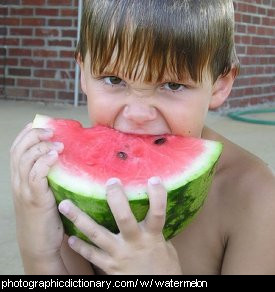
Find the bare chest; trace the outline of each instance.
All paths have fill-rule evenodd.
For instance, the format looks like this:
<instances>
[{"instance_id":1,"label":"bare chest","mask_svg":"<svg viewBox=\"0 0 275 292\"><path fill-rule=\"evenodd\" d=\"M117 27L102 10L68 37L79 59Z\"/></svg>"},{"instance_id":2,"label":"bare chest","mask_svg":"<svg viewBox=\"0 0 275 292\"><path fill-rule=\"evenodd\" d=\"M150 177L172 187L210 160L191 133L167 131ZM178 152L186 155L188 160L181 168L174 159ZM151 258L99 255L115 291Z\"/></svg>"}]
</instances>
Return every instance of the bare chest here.
<instances>
[{"instance_id":1,"label":"bare chest","mask_svg":"<svg viewBox=\"0 0 275 292\"><path fill-rule=\"evenodd\" d=\"M217 211L219 207L214 197L215 188L212 188L204 205L197 217L194 220L184 231L171 240L177 251L181 265L184 274L219 274L221 269L222 262L224 251L224 243L222 231L222 224L220 219L220 215Z\"/></svg>"}]
</instances>

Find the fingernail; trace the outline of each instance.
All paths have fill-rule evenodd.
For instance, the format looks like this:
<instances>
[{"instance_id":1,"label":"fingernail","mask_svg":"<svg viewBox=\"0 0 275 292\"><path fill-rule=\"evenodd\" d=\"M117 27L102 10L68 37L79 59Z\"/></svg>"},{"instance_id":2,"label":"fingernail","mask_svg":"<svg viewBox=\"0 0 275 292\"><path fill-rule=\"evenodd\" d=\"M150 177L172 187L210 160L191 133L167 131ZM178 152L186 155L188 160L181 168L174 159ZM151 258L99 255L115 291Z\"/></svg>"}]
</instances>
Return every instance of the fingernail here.
<instances>
[{"instance_id":1,"label":"fingernail","mask_svg":"<svg viewBox=\"0 0 275 292\"><path fill-rule=\"evenodd\" d=\"M48 155L53 157L58 155L56 150L52 150L48 152Z\"/></svg>"},{"instance_id":2,"label":"fingernail","mask_svg":"<svg viewBox=\"0 0 275 292\"><path fill-rule=\"evenodd\" d=\"M120 184L121 186L121 182L120 179L116 178L112 178L108 179L108 181L106 182L106 186L112 186L110 185Z\"/></svg>"},{"instance_id":3,"label":"fingernail","mask_svg":"<svg viewBox=\"0 0 275 292\"><path fill-rule=\"evenodd\" d=\"M59 205L58 207L59 211L63 214L68 214L70 209L69 206L70 205L66 202L62 201Z\"/></svg>"},{"instance_id":4,"label":"fingernail","mask_svg":"<svg viewBox=\"0 0 275 292\"><path fill-rule=\"evenodd\" d=\"M54 148L56 148L58 150L62 150L64 148L64 144L61 142L54 142L53 144Z\"/></svg>"},{"instance_id":5,"label":"fingernail","mask_svg":"<svg viewBox=\"0 0 275 292\"><path fill-rule=\"evenodd\" d=\"M156 185L161 183L161 181L160 177L155 176L150 178L149 177L148 183L152 185Z\"/></svg>"},{"instance_id":6,"label":"fingernail","mask_svg":"<svg viewBox=\"0 0 275 292\"><path fill-rule=\"evenodd\" d=\"M68 240L68 244L71 246L74 245L74 244L76 240L75 236L70 236Z\"/></svg>"}]
</instances>

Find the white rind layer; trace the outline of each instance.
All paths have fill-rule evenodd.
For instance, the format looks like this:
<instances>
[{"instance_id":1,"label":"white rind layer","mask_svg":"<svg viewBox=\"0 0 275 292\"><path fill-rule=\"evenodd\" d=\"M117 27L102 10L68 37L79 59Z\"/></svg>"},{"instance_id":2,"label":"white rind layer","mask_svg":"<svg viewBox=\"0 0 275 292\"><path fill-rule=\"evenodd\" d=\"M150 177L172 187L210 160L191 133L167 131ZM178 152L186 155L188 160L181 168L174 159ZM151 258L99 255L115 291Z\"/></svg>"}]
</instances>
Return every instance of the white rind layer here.
<instances>
[{"instance_id":1,"label":"white rind layer","mask_svg":"<svg viewBox=\"0 0 275 292\"><path fill-rule=\"evenodd\" d=\"M189 165L188 169L182 169L182 172L172 176L167 179L162 178L164 186L168 192L178 188L199 177L212 167L219 157L222 149L222 144L218 142L207 140L205 140L205 151L195 159L191 166ZM106 196L106 190L105 186L91 179L91 177L86 174L76 177L70 174L68 170L59 162L49 171L48 178L58 185L74 193L84 196L100 199L104 199ZM124 189L127 195L129 200L141 199L147 197L146 191L147 187L146 185L130 185L124 185ZM52 118L40 115L37 114L33 122L33 128L46 128L48 123Z\"/></svg>"}]
</instances>

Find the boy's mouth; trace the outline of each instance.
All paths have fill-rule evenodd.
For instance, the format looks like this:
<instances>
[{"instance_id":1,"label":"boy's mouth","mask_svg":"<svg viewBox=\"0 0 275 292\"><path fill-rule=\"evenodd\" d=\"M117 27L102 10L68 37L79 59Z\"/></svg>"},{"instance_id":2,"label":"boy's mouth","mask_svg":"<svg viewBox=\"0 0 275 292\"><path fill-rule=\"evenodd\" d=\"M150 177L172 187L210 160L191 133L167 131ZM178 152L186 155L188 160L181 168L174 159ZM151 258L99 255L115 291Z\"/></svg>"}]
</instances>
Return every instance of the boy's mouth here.
<instances>
[{"instance_id":1,"label":"boy's mouth","mask_svg":"<svg viewBox=\"0 0 275 292\"><path fill-rule=\"evenodd\" d=\"M166 130L166 131L162 129L152 128L148 129L141 127L134 127L136 128L124 126L122 127L118 127L114 126L115 129L125 133L131 134L142 135L158 135L171 134L171 132Z\"/></svg>"}]
</instances>

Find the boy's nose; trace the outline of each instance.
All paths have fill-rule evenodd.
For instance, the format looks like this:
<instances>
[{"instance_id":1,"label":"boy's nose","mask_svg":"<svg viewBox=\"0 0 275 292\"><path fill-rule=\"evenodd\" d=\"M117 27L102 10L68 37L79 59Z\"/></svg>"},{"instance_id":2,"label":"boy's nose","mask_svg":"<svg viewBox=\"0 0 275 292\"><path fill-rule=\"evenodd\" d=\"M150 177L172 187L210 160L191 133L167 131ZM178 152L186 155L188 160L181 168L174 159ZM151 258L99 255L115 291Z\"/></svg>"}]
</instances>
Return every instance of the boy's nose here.
<instances>
[{"instance_id":1,"label":"boy's nose","mask_svg":"<svg viewBox=\"0 0 275 292\"><path fill-rule=\"evenodd\" d=\"M135 101L130 104L126 105L123 110L123 117L127 119L138 124L142 124L142 123L154 120L157 116L157 112L156 108L146 103L142 102Z\"/></svg>"}]
</instances>

